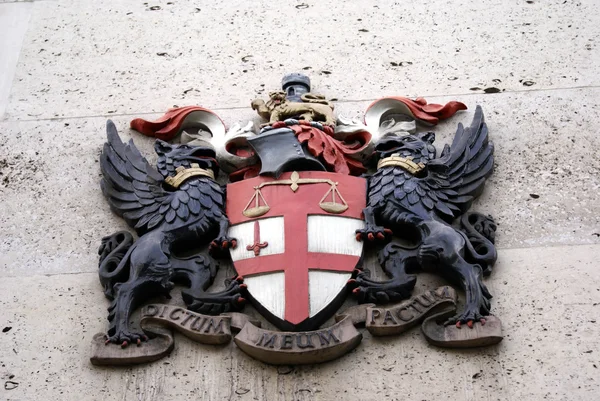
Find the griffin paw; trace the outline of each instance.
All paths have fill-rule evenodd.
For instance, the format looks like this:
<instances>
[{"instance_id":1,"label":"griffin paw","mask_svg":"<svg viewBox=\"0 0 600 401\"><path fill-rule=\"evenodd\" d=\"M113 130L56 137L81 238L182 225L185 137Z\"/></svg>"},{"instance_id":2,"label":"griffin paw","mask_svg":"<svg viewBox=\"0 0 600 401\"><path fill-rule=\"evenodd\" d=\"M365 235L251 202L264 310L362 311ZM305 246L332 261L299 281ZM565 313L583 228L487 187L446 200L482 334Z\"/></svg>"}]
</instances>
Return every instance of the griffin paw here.
<instances>
[{"instance_id":1,"label":"griffin paw","mask_svg":"<svg viewBox=\"0 0 600 401\"><path fill-rule=\"evenodd\" d=\"M364 229L360 229L356 230L356 241L362 241L366 240L371 241L383 241L387 242L391 239L392 231L381 226L367 225Z\"/></svg>"},{"instance_id":2,"label":"griffin paw","mask_svg":"<svg viewBox=\"0 0 600 401\"><path fill-rule=\"evenodd\" d=\"M126 347L130 344L135 343L139 346L142 341L147 341L148 337L144 334L127 330L119 330L113 335L106 335L105 345L112 343L116 344L120 344L122 348Z\"/></svg>"},{"instance_id":3,"label":"griffin paw","mask_svg":"<svg viewBox=\"0 0 600 401\"><path fill-rule=\"evenodd\" d=\"M467 310L460 314L458 314L448 319L443 325L456 325L456 327L460 329L465 323L469 328L473 328L475 323L478 322L482 325L485 325L486 321L485 317L480 313L476 311L467 309Z\"/></svg>"},{"instance_id":4,"label":"griffin paw","mask_svg":"<svg viewBox=\"0 0 600 401\"><path fill-rule=\"evenodd\" d=\"M211 242L209 249L210 253L217 253L231 248L232 249L236 248L237 244L237 240L235 238L231 238L226 236L220 236Z\"/></svg>"},{"instance_id":5,"label":"griffin paw","mask_svg":"<svg viewBox=\"0 0 600 401\"><path fill-rule=\"evenodd\" d=\"M405 299L409 297L416 282L416 277L413 275L408 275L388 280L382 281L371 280L369 271L360 271L355 279L350 279L348 282L349 287L352 288L352 292L358 299L359 303L381 303L396 302Z\"/></svg>"},{"instance_id":6,"label":"griffin paw","mask_svg":"<svg viewBox=\"0 0 600 401\"><path fill-rule=\"evenodd\" d=\"M245 306L246 299L242 297L242 292L246 291L246 284L242 283L243 279L240 277L230 281L227 288L223 291L214 293L203 293L196 296L182 291L183 299L189 310L199 313L212 315L216 315L227 312L240 310Z\"/></svg>"}]
</instances>

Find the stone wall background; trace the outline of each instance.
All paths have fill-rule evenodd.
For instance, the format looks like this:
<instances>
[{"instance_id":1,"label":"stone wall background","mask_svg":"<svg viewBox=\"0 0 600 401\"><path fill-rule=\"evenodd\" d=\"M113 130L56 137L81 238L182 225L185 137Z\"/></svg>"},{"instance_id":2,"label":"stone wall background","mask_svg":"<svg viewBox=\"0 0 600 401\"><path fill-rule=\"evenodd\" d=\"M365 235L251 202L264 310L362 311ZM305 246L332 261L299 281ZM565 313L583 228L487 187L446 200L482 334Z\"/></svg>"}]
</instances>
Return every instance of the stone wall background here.
<instances>
[{"instance_id":1,"label":"stone wall background","mask_svg":"<svg viewBox=\"0 0 600 401\"><path fill-rule=\"evenodd\" d=\"M598 398L600 355L600 137L598 130L600 91L599 18L594 0L511 0L400 2L386 0L350 1L188 1L70 0L0 1L0 329L0 400L330 400L334 399L379 400L592 400ZM494 215L498 222L499 261L487 284L494 296L493 311L504 323L505 340L497 346L479 350L444 350L428 346L417 328L400 337L373 338L365 331L362 344L347 356L321 366L272 367L250 359L232 344L222 347L197 345L178 335L172 356L151 365L121 369L93 367L89 362L91 336L106 329L106 306L98 280L96 250L101 237L127 226L111 213L99 190L98 156L105 137L105 120L113 118L124 138L133 137L144 154L152 153L152 141L128 129L128 122L135 117L153 118L175 105L200 105L214 109L229 125L255 118L249 101L278 87L283 74L298 71L310 75L314 90L336 99L337 113L359 117L371 101L385 95L425 96L429 102L462 101L470 107L436 128L438 147L450 138L458 122L469 122L476 103L483 107L496 150L496 171L474 209ZM420 277L415 292L430 288L428 277Z\"/></svg>"}]
</instances>

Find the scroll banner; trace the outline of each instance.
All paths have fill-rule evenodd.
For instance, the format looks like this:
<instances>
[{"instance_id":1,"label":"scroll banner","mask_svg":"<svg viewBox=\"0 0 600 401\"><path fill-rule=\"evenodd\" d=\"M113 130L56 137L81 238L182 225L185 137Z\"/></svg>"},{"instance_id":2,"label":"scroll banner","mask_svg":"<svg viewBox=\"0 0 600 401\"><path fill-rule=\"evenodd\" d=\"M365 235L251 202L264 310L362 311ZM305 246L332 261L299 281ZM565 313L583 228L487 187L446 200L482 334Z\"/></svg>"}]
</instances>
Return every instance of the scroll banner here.
<instances>
[{"instance_id":1,"label":"scroll banner","mask_svg":"<svg viewBox=\"0 0 600 401\"><path fill-rule=\"evenodd\" d=\"M362 339L362 334L356 330L350 318L346 317L331 327L315 331L303 332L278 332L261 329L248 322L234 340L238 347L251 356L266 363L278 365L295 365L321 363L338 358L358 346Z\"/></svg>"},{"instance_id":2,"label":"scroll banner","mask_svg":"<svg viewBox=\"0 0 600 401\"><path fill-rule=\"evenodd\" d=\"M183 308L172 305L158 305L152 304L144 307L142 314L142 327L147 324L151 323L158 324L172 328L194 341L205 344L225 344L230 342L232 337L231 330L231 316L211 316L198 314Z\"/></svg>"},{"instance_id":3,"label":"scroll banner","mask_svg":"<svg viewBox=\"0 0 600 401\"><path fill-rule=\"evenodd\" d=\"M406 331L413 327L422 321L425 317L434 313L439 313L448 309L453 310L455 309L457 297L456 291L451 287L445 286L418 295L396 306L389 308L379 308L373 307L367 308L366 315L366 329L373 335L378 336L397 335Z\"/></svg>"},{"instance_id":4,"label":"scroll banner","mask_svg":"<svg viewBox=\"0 0 600 401\"><path fill-rule=\"evenodd\" d=\"M321 363L340 357L358 346L362 339L362 334L354 327L362 325L374 336L397 335L423 322L422 330L426 338L431 344L444 347L474 347L496 344L502 340L500 320L492 316L487 317L487 325L477 326L474 330L442 325L443 320L455 314L457 294L454 289L446 285L416 296L402 303L385 308L377 307L373 304L365 304L352 307L335 317L337 322L329 327L313 331L301 332L287 332L273 331L260 328L260 322L252 320L248 315L234 312L213 316L198 314L177 305L149 304L142 309L141 327L151 339L137 347L133 345L123 349L110 344L105 346L103 333L94 337L91 361L94 365L129 365L155 361L167 355L172 351L174 343L172 329L199 343L216 345L229 343L232 339L241 350L254 358L269 364L295 365ZM232 331L239 332L234 338Z\"/></svg>"},{"instance_id":5,"label":"scroll banner","mask_svg":"<svg viewBox=\"0 0 600 401\"><path fill-rule=\"evenodd\" d=\"M149 304L142 309L141 328L152 338L138 347L132 345L124 349L104 344L104 334L98 334L94 337L91 361L94 365L127 365L151 362L168 355L173 349L173 333L167 329L172 329L199 343L216 345L229 343L233 337L232 330L241 331L234 339L239 348L251 356L268 364L308 364L324 362L338 358L357 346L362 339L362 334L355 329L350 319L343 320L328 328L307 332L283 332L260 329L260 322L250 320L249 316L239 313L229 313L218 316L202 315L175 305Z\"/></svg>"},{"instance_id":6,"label":"scroll banner","mask_svg":"<svg viewBox=\"0 0 600 401\"><path fill-rule=\"evenodd\" d=\"M307 332L280 332L261 329L258 322L252 322L243 314L233 314L234 320L230 315L213 316L201 315L182 308L169 305L148 305L143 309L142 325L151 323L164 325L176 330L187 337L197 342L207 344L224 344L230 342L232 338L231 330L242 330L234 339L239 348L251 356L269 364L308 364L328 361L340 357L355 347L360 343L362 336L355 328L349 319L342 320L333 326L325 329Z\"/></svg>"}]
</instances>

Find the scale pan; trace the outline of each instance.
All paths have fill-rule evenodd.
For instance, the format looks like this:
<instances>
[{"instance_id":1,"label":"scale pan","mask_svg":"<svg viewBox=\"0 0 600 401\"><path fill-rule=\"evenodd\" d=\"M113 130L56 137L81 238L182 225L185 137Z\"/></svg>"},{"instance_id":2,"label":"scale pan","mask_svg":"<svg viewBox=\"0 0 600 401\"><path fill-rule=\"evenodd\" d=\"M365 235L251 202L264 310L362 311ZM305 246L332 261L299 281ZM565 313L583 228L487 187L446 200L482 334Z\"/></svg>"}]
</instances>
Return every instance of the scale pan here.
<instances>
[{"instance_id":1,"label":"scale pan","mask_svg":"<svg viewBox=\"0 0 600 401\"><path fill-rule=\"evenodd\" d=\"M319 205L322 209L330 213L332 213L337 214L342 213L348 209L348 205L336 203L334 202L321 202Z\"/></svg>"},{"instance_id":2,"label":"scale pan","mask_svg":"<svg viewBox=\"0 0 600 401\"><path fill-rule=\"evenodd\" d=\"M261 216L265 214L270 210L270 206L257 206L259 207L255 207L249 208L243 211L243 215L247 217L257 217Z\"/></svg>"}]
</instances>

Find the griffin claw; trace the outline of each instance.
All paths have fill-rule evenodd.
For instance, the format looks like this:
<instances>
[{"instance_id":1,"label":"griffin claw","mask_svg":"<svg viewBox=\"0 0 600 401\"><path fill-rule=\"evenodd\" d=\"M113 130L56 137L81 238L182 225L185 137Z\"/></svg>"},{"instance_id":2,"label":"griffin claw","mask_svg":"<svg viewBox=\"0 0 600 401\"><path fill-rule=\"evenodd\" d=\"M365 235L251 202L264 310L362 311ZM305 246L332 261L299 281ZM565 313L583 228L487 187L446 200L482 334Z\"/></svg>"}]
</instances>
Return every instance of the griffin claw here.
<instances>
[{"instance_id":1,"label":"griffin claw","mask_svg":"<svg viewBox=\"0 0 600 401\"><path fill-rule=\"evenodd\" d=\"M470 329L473 329L476 322L477 321L472 320L468 320L467 319L466 324ZM456 328L460 329L462 328L462 324L460 320L455 323ZM479 320L479 324L480 322L483 327L486 323L486 319L482 318L480 319Z\"/></svg>"},{"instance_id":2,"label":"griffin claw","mask_svg":"<svg viewBox=\"0 0 600 401\"><path fill-rule=\"evenodd\" d=\"M356 241L362 241L367 240L371 242L376 241L386 241L390 239L392 232L390 229L386 229L382 227L376 226L368 226L364 229L356 230Z\"/></svg>"},{"instance_id":3,"label":"griffin claw","mask_svg":"<svg viewBox=\"0 0 600 401\"><path fill-rule=\"evenodd\" d=\"M225 237L219 237L211 242L210 245L210 251L213 252L218 252L222 250L226 250L230 248L234 249L237 245L237 241L234 239L229 239Z\"/></svg>"}]
</instances>

